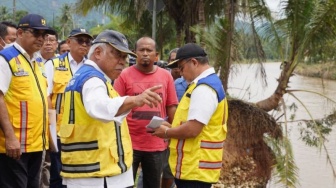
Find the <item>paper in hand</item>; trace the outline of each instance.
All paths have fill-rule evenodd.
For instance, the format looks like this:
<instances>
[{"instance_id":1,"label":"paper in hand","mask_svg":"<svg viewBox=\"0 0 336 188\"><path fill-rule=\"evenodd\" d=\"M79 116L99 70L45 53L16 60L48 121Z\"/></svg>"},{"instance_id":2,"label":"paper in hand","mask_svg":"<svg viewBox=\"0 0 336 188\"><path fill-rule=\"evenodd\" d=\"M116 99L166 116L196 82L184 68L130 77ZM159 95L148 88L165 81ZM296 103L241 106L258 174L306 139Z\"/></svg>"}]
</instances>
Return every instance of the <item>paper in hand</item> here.
<instances>
[{"instance_id":1,"label":"paper in hand","mask_svg":"<svg viewBox=\"0 0 336 188\"><path fill-rule=\"evenodd\" d=\"M163 122L166 120L162 118L157 116L153 116L153 117L150 122L146 127L147 128L155 129L156 128L160 127L160 126L162 123Z\"/></svg>"}]
</instances>

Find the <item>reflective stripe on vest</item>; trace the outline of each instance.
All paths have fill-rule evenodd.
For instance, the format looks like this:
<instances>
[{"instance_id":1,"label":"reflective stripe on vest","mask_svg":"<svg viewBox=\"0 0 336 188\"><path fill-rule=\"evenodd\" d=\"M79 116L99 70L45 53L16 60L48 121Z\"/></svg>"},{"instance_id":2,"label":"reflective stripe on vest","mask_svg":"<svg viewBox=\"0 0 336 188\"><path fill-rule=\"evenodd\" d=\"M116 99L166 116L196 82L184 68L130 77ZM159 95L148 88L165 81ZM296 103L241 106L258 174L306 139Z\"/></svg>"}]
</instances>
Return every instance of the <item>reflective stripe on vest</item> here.
<instances>
[{"instance_id":1,"label":"reflective stripe on vest","mask_svg":"<svg viewBox=\"0 0 336 188\"><path fill-rule=\"evenodd\" d=\"M60 94L57 94L56 98L56 102L55 107L57 114L60 114L61 112L61 107L63 95L63 93L58 93Z\"/></svg>"},{"instance_id":2,"label":"reflective stripe on vest","mask_svg":"<svg viewBox=\"0 0 336 188\"><path fill-rule=\"evenodd\" d=\"M206 149L222 149L223 147L223 145L224 141L218 142L202 141L201 140L201 144L200 147Z\"/></svg>"},{"instance_id":3,"label":"reflective stripe on vest","mask_svg":"<svg viewBox=\"0 0 336 188\"><path fill-rule=\"evenodd\" d=\"M70 107L69 120L69 124L74 124L75 122L75 107L74 100L75 102L74 97L74 91L71 91Z\"/></svg>"},{"instance_id":4,"label":"reflective stripe on vest","mask_svg":"<svg viewBox=\"0 0 336 188\"><path fill-rule=\"evenodd\" d=\"M118 165L121 169L122 174L123 173L126 172L127 168L127 167L124 160L124 151L122 146L123 144L122 145L121 134L121 127L115 124L117 123L114 122L115 129L117 142L117 146L118 156L121 156L122 158L123 159L119 160Z\"/></svg>"},{"instance_id":5,"label":"reflective stripe on vest","mask_svg":"<svg viewBox=\"0 0 336 188\"><path fill-rule=\"evenodd\" d=\"M28 118L28 114L27 109L28 111L27 102L25 101L21 101L20 104L21 113L20 111L21 120L20 137L19 141L20 139L21 148L21 152L26 152L27 150L26 146L27 136L27 128L28 124L27 120Z\"/></svg>"},{"instance_id":6,"label":"reflective stripe on vest","mask_svg":"<svg viewBox=\"0 0 336 188\"><path fill-rule=\"evenodd\" d=\"M76 165L62 164L62 171L72 173L88 173L93 172L100 171L100 164L98 161L97 163L87 164L80 165Z\"/></svg>"},{"instance_id":7,"label":"reflective stripe on vest","mask_svg":"<svg viewBox=\"0 0 336 188\"><path fill-rule=\"evenodd\" d=\"M96 139L95 141L85 142L81 142L66 144L62 144L61 146L61 150L64 152L82 151L93 150L99 149L98 148L98 142Z\"/></svg>"},{"instance_id":8,"label":"reflective stripe on vest","mask_svg":"<svg viewBox=\"0 0 336 188\"><path fill-rule=\"evenodd\" d=\"M181 175L181 171L183 158L183 149L185 141L184 139L182 140L178 140L177 151L178 156L177 154L176 172L176 176L175 177L179 179Z\"/></svg>"},{"instance_id":9,"label":"reflective stripe on vest","mask_svg":"<svg viewBox=\"0 0 336 188\"><path fill-rule=\"evenodd\" d=\"M221 169L222 163L222 161L212 162L204 161L200 161L199 164L199 168L204 169Z\"/></svg>"}]
</instances>

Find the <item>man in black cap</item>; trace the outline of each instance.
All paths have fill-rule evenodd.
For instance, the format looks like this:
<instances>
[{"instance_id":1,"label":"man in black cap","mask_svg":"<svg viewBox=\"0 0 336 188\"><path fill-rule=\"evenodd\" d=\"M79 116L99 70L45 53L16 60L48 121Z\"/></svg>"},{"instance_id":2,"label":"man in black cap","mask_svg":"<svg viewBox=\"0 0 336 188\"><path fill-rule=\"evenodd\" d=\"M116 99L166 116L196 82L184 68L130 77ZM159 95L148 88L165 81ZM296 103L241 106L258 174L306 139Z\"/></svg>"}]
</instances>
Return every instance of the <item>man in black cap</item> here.
<instances>
[{"instance_id":1,"label":"man in black cap","mask_svg":"<svg viewBox=\"0 0 336 188\"><path fill-rule=\"evenodd\" d=\"M31 187L37 188L39 185L39 174L42 157L42 151L48 149L49 145L49 140L47 135L48 117L47 86L47 82L43 64L35 61L35 53L40 50L47 34L56 34L51 28L47 27L45 19L41 16L36 14L28 14L20 20L17 31L17 38L14 45L0 51L0 123L1 127L0 132L0 187L18 187L22 188Z\"/></svg>"},{"instance_id":2,"label":"man in black cap","mask_svg":"<svg viewBox=\"0 0 336 188\"><path fill-rule=\"evenodd\" d=\"M116 31L108 30L98 35L89 51L88 55L89 59L85 63L76 73L67 86L65 91L64 112L60 129L60 135L62 146L62 171L63 181L67 186L67 188L77 188L81 185L98 188L111 187L126 187L133 186L134 183L132 175L132 149L130 137L127 124L125 117L132 108L147 105L152 107L156 106L161 102L161 98L155 91L162 86L154 86L148 89L136 96L130 96L120 97L111 85L111 81L117 78L125 67L127 55L136 55L128 49L128 44L124 35Z\"/></svg>"},{"instance_id":3,"label":"man in black cap","mask_svg":"<svg viewBox=\"0 0 336 188\"><path fill-rule=\"evenodd\" d=\"M177 108L172 125L167 122L162 123L160 127L156 129L153 135L163 138L170 138L170 149L169 164L175 178L175 183L178 188L189 187L210 188L212 183L216 183L218 181L222 164L223 144L226 137L226 123L228 115L227 102L224 90L221 82L214 70L209 64L207 55L201 47L193 43L189 43L177 50L176 61L171 62L168 66L172 68L176 67L180 69L181 75L190 83Z\"/></svg>"},{"instance_id":4,"label":"man in black cap","mask_svg":"<svg viewBox=\"0 0 336 188\"><path fill-rule=\"evenodd\" d=\"M62 116L63 108L63 96L65 88L67 84L79 68L84 64L85 58L91 45L93 38L85 29L77 28L72 30L66 42L70 48L70 52L65 53L57 57L47 61L45 64L46 72L48 83L48 96L51 101L51 106L52 110L55 110L57 119L56 118L57 123L56 130L58 132ZM50 158L51 162L50 171L50 188L57 188L62 187L62 179L60 175L61 168L61 164L60 151L56 152L50 152ZM60 142L58 138L58 144L60 149Z\"/></svg>"}]
</instances>

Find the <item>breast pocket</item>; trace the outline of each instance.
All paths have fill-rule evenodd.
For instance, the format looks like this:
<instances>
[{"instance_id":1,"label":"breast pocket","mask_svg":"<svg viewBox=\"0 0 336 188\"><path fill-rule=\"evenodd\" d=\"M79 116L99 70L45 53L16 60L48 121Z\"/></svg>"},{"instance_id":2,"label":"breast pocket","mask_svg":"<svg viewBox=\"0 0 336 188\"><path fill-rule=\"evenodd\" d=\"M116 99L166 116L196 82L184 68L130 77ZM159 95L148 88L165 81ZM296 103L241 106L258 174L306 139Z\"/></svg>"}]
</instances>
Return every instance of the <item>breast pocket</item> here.
<instances>
[{"instance_id":1,"label":"breast pocket","mask_svg":"<svg viewBox=\"0 0 336 188\"><path fill-rule=\"evenodd\" d=\"M66 87L68 83L71 78L71 76L69 72L61 71L55 71L54 78L53 83L54 81L53 90L54 92L52 93L62 93L64 92Z\"/></svg>"},{"instance_id":2,"label":"breast pocket","mask_svg":"<svg viewBox=\"0 0 336 188\"><path fill-rule=\"evenodd\" d=\"M30 97L31 92L32 94L32 84L29 78L30 77L24 76L19 76L21 77L15 76L12 77L11 85L11 89L19 99L20 100L28 100Z\"/></svg>"}]
</instances>

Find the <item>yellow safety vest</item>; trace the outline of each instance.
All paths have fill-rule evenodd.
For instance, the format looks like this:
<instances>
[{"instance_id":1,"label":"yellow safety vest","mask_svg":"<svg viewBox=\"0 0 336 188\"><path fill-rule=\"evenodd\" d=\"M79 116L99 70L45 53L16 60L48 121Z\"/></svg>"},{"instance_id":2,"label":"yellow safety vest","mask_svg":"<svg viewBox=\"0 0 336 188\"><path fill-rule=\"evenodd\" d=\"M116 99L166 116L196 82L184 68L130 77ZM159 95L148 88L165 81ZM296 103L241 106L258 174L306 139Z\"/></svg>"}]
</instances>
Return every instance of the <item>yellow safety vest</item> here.
<instances>
[{"instance_id":1,"label":"yellow safety vest","mask_svg":"<svg viewBox=\"0 0 336 188\"><path fill-rule=\"evenodd\" d=\"M4 97L11 123L12 123L15 135L18 139L21 145L21 153L41 151L49 148L48 132L49 130L47 124L48 120L47 109L48 111L47 98L47 81L45 76L43 63L33 62L33 68L26 58L14 46L9 48L5 49L0 52L0 55L4 57L8 63L12 73L11 81L7 92ZM5 143L5 139L3 131L0 128L0 153L6 153Z\"/></svg>"},{"instance_id":2,"label":"yellow safety vest","mask_svg":"<svg viewBox=\"0 0 336 188\"><path fill-rule=\"evenodd\" d=\"M86 80L92 77L97 77L105 81L108 91L108 95L112 98L119 96L110 83L104 78L103 74L98 71L93 67L89 65L83 65L76 73L69 83L65 91L64 112L60 129L60 135L62 146L61 156L62 162L62 167L61 176L68 178L81 178L114 176L126 172L132 164L133 156L131 142L126 118L120 126L113 121L106 123L90 117L87 113L83 104L81 90Z\"/></svg>"},{"instance_id":3,"label":"yellow safety vest","mask_svg":"<svg viewBox=\"0 0 336 188\"><path fill-rule=\"evenodd\" d=\"M226 123L228 115L227 102L222 85L217 76L211 75L201 80L196 84L191 84L183 96L177 108L172 125L172 127L177 127L187 120L190 102L190 97L194 89L199 85L204 84L216 91L218 98L218 106L211 118L208 124L204 126L200 134L196 138L180 139L176 139L172 138L170 142L170 154L169 161L170 167L175 178L185 180L193 180L211 183L214 183L218 181L222 164L223 144L226 137L227 130Z\"/></svg>"},{"instance_id":4,"label":"yellow safety vest","mask_svg":"<svg viewBox=\"0 0 336 188\"><path fill-rule=\"evenodd\" d=\"M65 88L72 77L72 74L69 61L68 58L68 53L65 53L60 56L53 59L52 59L54 70L53 84L53 88L52 92L50 96L52 104L52 109L56 109L57 127L57 132L59 132L59 128L61 123L63 111L64 95Z\"/></svg>"}]
</instances>

